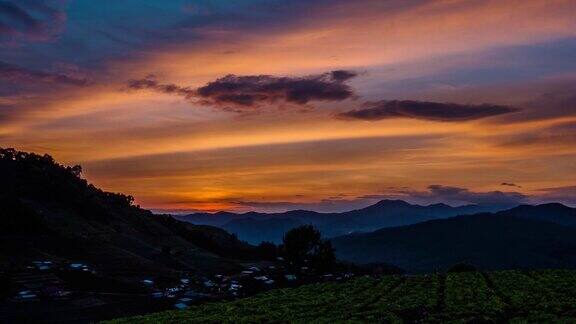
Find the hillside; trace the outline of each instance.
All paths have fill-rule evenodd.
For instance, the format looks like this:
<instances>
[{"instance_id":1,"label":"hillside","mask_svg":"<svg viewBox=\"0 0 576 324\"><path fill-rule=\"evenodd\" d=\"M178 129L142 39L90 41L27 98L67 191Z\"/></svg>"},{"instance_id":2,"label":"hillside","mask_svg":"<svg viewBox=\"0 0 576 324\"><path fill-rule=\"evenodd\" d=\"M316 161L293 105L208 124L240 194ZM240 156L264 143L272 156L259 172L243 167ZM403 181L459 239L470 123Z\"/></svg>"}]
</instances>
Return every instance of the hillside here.
<instances>
[{"instance_id":1,"label":"hillside","mask_svg":"<svg viewBox=\"0 0 576 324\"><path fill-rule=\"evenodd\" d=\"M499 212L496 214L504 216L514 216L522 218L550 222L561 225L572 227L576 227L576 208L571 208L559 203L550 203L535 206L527 205L521 205L511 209Z\"/></svg>"},{"instance_id":2,"label":"hillside","mask_svg":"<svg viewBox=\"0 0 576 324\"><path fill-rule=\"evenodd\" d=\"M576 314L576 271L548 270L535 272L506 271L489 273L469 272L419 276L387 276L379 279L359 278L343 283L330 283L310 285L292 289L273 290L253 297L225 303L214 303L191 307L184 311L173 311L112 321L111 323L211 323L320 322L324 323L359 322L476 322L571 322Z\"/></svg>"},{"instance_id":3,"label":"hillside","mask_svg":"<svg viewBox=\"0 0 576 324\"><path fill-rule=\"evenodd\" d=\"M542 268L558 267L567 268L576 268L576 229L561 224L569 223L569 213L573 213L573 209L555 204L535 206L522 206L494 214L489 213L454 217L449 219L437 220L401 227L383 229L370 233L348 235L331 239L339 259L360 263L385 262L399 267L411 272L427 272L446 269L454 264L462 262L472 264L483 269Z\"/></svg>"},{"instance_id":4,"label":"hillside","mask_svg":"<svg viewBox=\"0 0 576 324\"><path fill-rule=\"evenodd\" d=\"M82 261L98 269L102 273L127 278L136 278L148 275L169 275L181 270L196 272L233 271L239 268L237 262L226 258L227 255L240 255L250 252L251 247L239 241L233 236L218 228L206 226L197 226L177 221L168 216L157 216L132 204L133 197L101 191L81 178L81 167L67 167L57 164L49 155L42 156L3 148L0 152L0 221L0 270L22 268L36 260L46 260L62 262Z\"/></svg>"},{"instance_id":5,"label":"hillside","mask_svg":"<svg viewBox=\"0 0 576 324\"><path fill-rule=\"evenodd\" d=\"M275 242L280 242L284 233L291 228L303 224L311 224L317 227L325 237L332 237L357 232L371 232L382 228L409 225L429 220L446 218L458 215L470 214L482 211L491 211L494 207L470 205L458 207L453 207L443 204L437 204L425 206L415 205L399 200L383 200L375 204L361 209L340 213L321 213L303 210L297 210L280 213L260 213L252 212L241 214L222 212L212 214L208 213L199 213L180 216L175 216L179 219L196 224L206 224L221 227L235 234L241 239L256 244L264 240Z\"/></svg>"}]
</instances>

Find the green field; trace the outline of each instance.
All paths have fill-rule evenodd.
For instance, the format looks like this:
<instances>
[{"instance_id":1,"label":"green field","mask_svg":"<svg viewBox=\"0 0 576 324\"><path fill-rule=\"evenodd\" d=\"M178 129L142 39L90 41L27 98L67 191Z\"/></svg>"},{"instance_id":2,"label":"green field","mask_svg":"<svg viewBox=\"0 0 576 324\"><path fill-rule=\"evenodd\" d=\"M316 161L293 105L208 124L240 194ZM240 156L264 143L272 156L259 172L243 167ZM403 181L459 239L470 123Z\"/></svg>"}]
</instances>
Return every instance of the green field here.
<instances>
[{"instance_id":1,"label":"green field","mask_svg":"<svg viewBox=\"0 0 576 324\"><path fill-rule=\"evenodd\" d=\"M366 277L354 279L343 283L326 283L303 286L296 288L274 290L251 297L234 301L213 303L192 307L184 311L170 311L144 316L115 320L114 323L164 323L168 322L179 323L185 322L204 323L241 323L296 322L300 323L381 322L401 323L406 322L472 322L555 323L576 323L576 271L560 270L539 271L505 271L486 273L473 272L410 276L390 276L374 279Z\"/></svg>"}]
</instances>

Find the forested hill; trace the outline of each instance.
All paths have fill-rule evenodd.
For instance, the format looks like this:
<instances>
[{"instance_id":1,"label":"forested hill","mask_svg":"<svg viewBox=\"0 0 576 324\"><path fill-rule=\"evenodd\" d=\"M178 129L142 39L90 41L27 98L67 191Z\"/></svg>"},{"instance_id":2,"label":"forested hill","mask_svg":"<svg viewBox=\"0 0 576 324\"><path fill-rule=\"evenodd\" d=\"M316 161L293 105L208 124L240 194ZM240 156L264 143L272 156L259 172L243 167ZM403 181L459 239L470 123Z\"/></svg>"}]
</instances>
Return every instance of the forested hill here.
<instances>
[{"instance_id":1,"label":"forested hill","mask_svg":"<svg viewBox=\"0 0 576 324\"><path fill-rule=\"evenodd\" d=\"M374 232L344 236L331 239L339 259L360 263L383 262L395 265L411 272L428 272L445 270L457 263L468 263L483 269L546 268L576 268L576 209L558 204L546 204L534 206L523 205L503 212L460 216L447 219L435 220L407 226L383 229Z\"/></svg>"},{"instance_id":2,"label":"forested hill","mask_svg":"<svg viewBox=\"0 0 576 324\"><path fill-rule=\"evenodd\" d=\"M254 252L253 247L241 242L234 236L220 229L208 226L197 226L175 220L169 216L157 216L133 204L133 198L127 195L102 191L81 178L81 166L68 167L58 164L50 156L21 152L11 149L0 149L0 253L0 268L17 268L36 260L47 260L62 261L81 260L104 272L127 276L169 273L180 270L202 271L237 271L237 262L229 260L226 256L248 257Z\"/></svg>"}]
</instances>

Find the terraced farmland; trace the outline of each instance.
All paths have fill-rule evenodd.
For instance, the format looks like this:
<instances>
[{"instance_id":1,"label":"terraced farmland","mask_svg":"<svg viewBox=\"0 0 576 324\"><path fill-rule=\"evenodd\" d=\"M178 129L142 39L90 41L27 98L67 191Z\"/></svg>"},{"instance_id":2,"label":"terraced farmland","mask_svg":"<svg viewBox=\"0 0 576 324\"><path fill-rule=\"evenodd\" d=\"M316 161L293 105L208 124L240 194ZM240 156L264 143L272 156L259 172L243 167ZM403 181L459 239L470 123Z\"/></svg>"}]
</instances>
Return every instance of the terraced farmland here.
<instances>
[{"instance_id":1,"label":"terraced farmland","mask_svg":"<svg viewBox=\"0 0 576 324\"><path fill-rule=\"evenodd\" d=\"M278 289L247 298L229 302L211 303L192 307L184 311L173 311L112 321L116 323L182 323L233 323L296 322L300 323L317 322L389 322L393 323L412 322L524 322L553 322L576 323L576 271L560 270L539 271L504 271L489 273L470 272L413 276L389 276L376 279L364 277L351 280L344 283L323 283L288 289Z\"/></svg>"}]
</instances>

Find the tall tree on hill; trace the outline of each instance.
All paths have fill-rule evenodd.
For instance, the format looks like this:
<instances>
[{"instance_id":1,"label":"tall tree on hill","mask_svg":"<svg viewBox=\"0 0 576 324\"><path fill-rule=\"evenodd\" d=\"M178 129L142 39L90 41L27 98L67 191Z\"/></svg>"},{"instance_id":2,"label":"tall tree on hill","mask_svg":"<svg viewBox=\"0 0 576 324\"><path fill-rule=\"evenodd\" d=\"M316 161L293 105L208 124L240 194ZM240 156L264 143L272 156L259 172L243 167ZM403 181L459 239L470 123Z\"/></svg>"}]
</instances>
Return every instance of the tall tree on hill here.
<instances>
[{"instance_id":1,"label":"tall tree on hill","mask_svg":"<svg viewBox=\"0 0 576 324\"><path fill-rule=\"evenodd\" d=\"M321 234L313 225L302 225L287 232L283 238L282 253L288 265L295 270L299 270L304 266L310 267L319 272L324 272L334 267L336 261L333 248L330 242L322 239Z\"/></svg>"}]
</instances>

